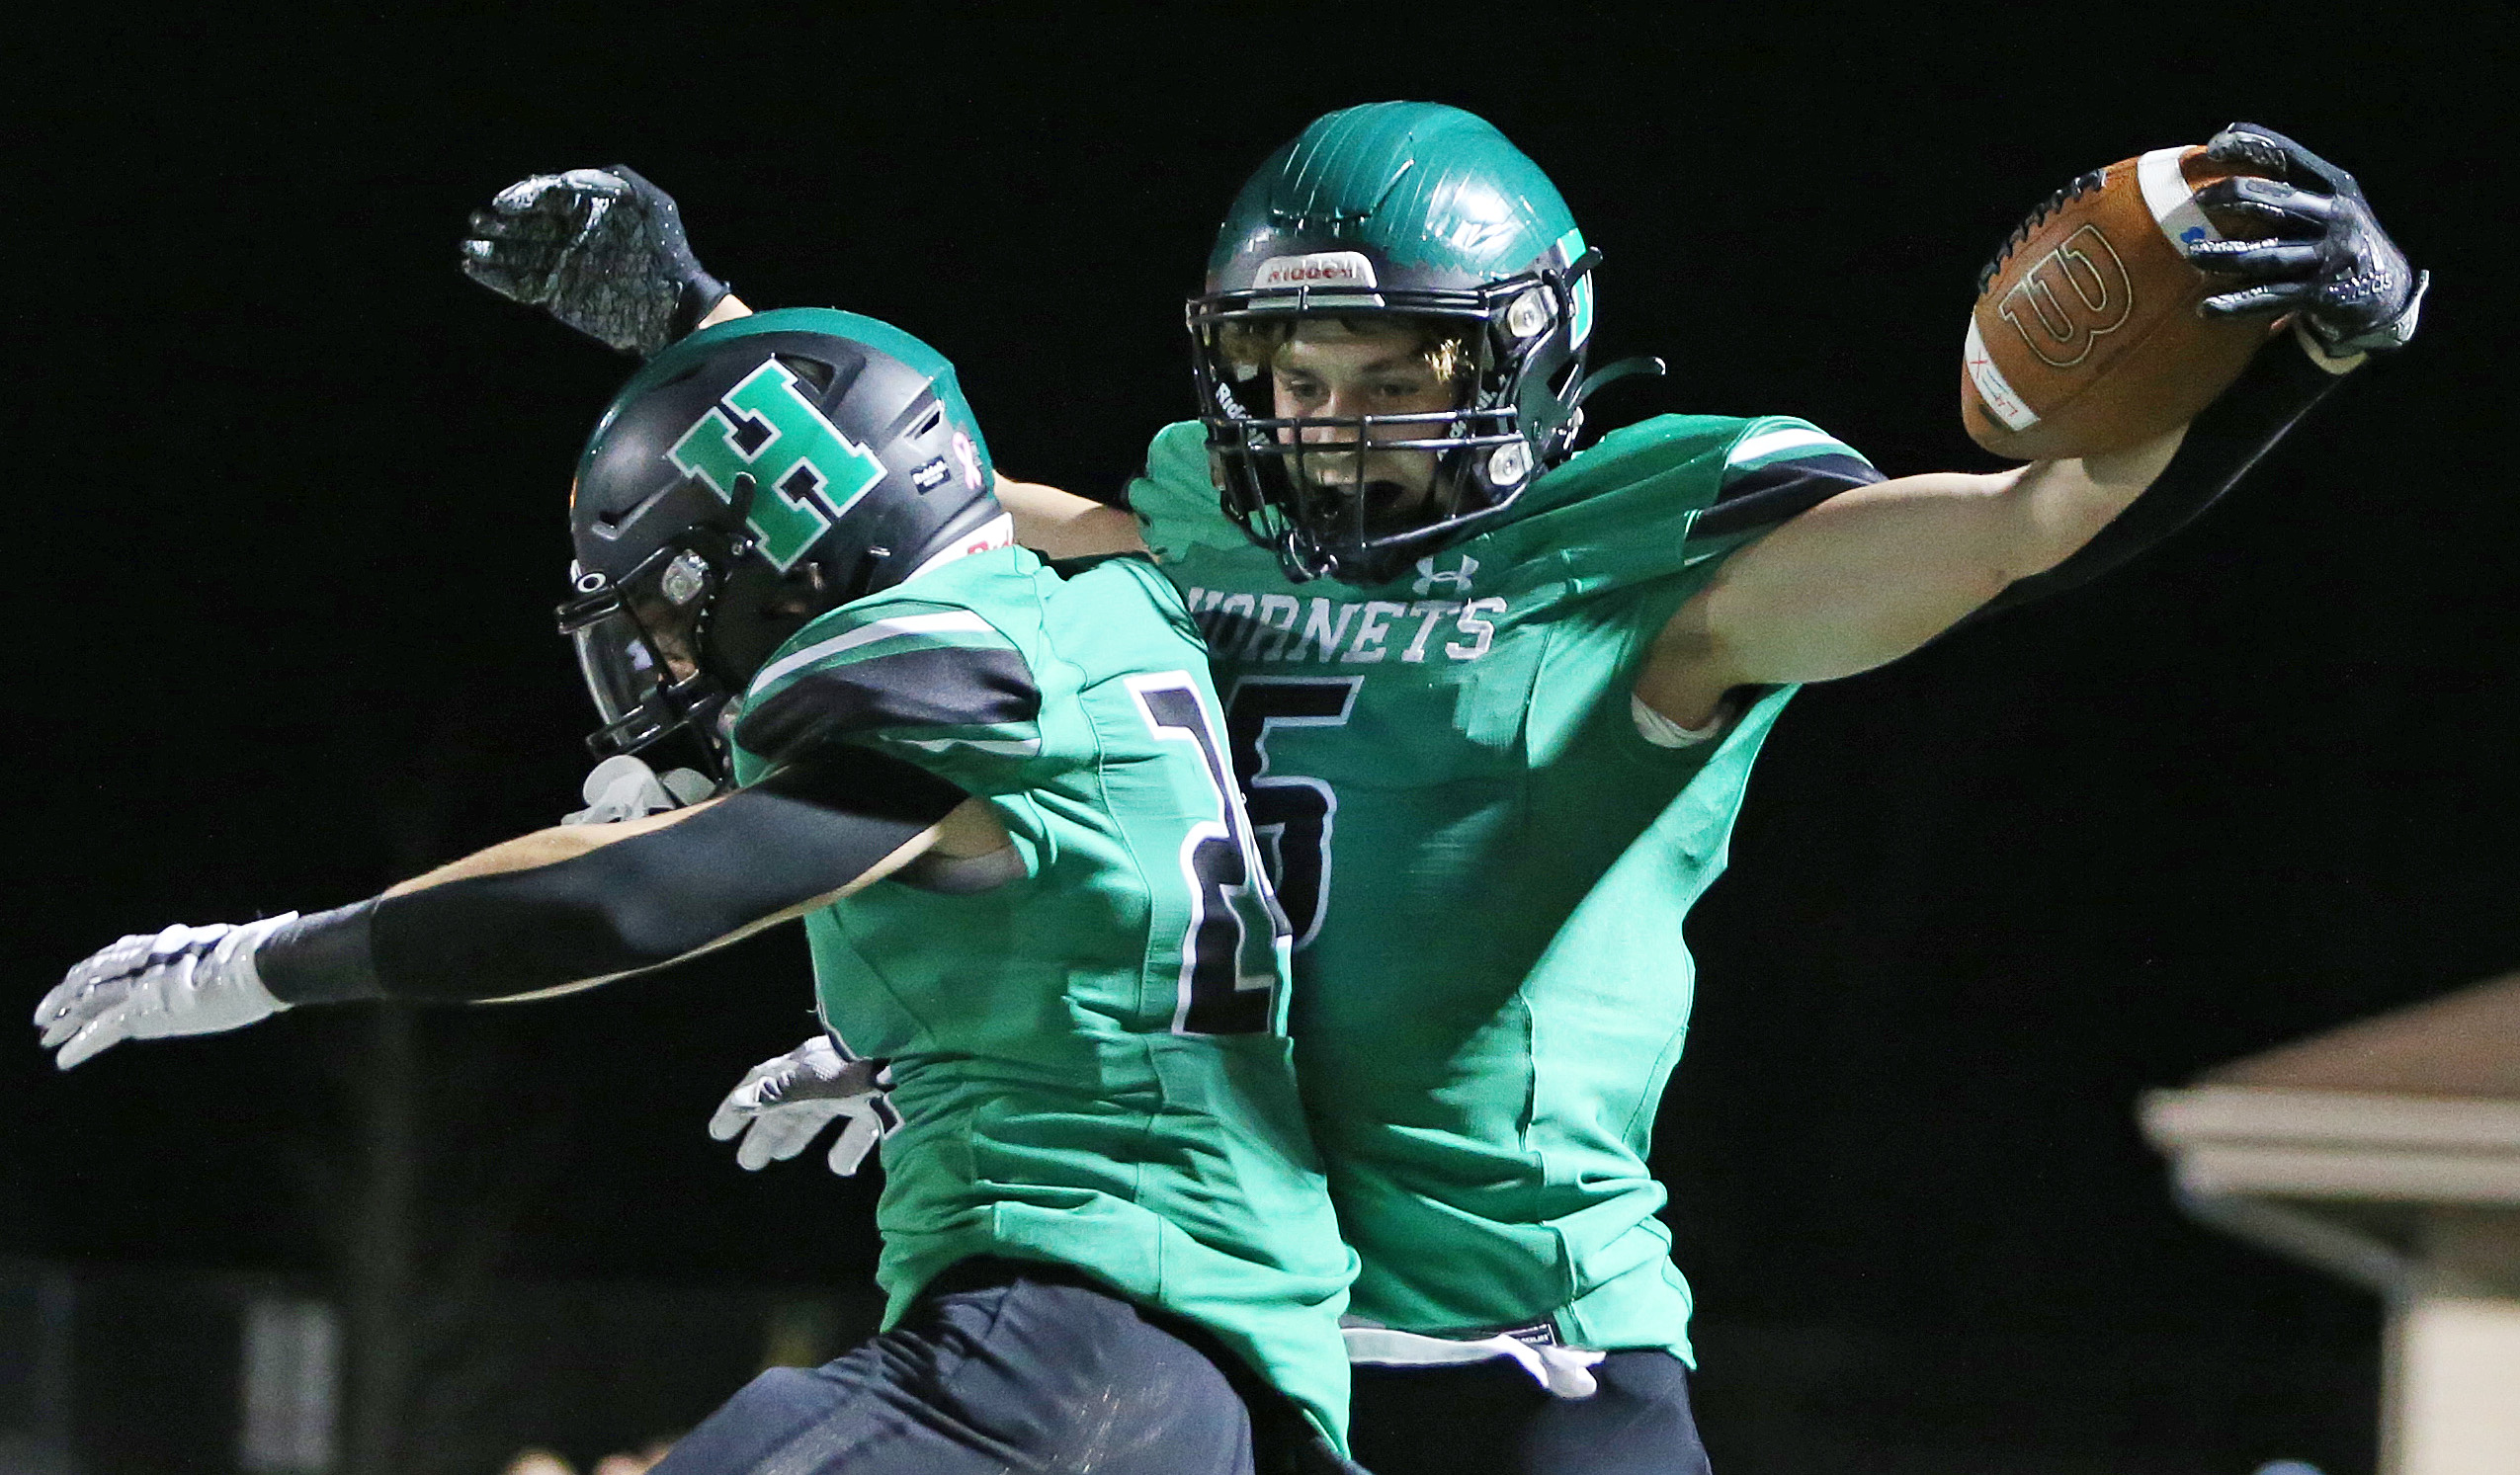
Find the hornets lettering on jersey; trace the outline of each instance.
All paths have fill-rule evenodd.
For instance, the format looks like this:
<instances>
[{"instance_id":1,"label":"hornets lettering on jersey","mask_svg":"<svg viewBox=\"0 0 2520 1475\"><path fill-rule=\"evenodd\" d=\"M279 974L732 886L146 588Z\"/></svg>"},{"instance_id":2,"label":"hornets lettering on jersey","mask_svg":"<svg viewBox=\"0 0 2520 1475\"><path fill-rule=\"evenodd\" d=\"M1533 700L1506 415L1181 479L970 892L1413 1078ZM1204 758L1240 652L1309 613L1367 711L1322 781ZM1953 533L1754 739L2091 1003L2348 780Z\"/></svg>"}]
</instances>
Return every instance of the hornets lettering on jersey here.
<instances>
[{"instance_id":1,"label":"hornets lettering on jersey","mask_svg":"<svg viewBox=\"0 0 2520 1475\"><path fill-rule=\"evenodd\" d=\"M1858 453L1801 420L1667 416L1616 431L1537 480L1503 524L1428 557L1381 589L1287 581L1276 558L1218 516L1199 424L1163 430L1130 495L1150 546L1207 630L1238 774L1300 948L1295 957L1297 1071L1346 1236L1361 1257L1354 1311L1386 1326L1436 1335L1548 1323L1574 1347L1688 1349L1689 1288L1671 1262L1645 1156L1657 1098L1684 1044L1694 975L1680 923L1720 870L1753 758L1792 689L1760 693L1716 742L1673 750L1645 740L1632 720L1627 693L1655 634L1725 556L1775 521L1707 515L1717 504L1798 506L1880 477Z\"/></svg>"},{"instance_id":2,"label":"hornets lettering on jersey","mask_svg":"<svg viewBox=\"0 0 2520 1475\"><path fill-rule=\"evenodd\" d=\"M1487 615L1504 612L1502 598L1349 601L1328 597L1189 587L1182 592L1188 607L1206 631L1218 658L1260 663L1371 664L1388 659L1405 663L1476 660L1492 646L1495 628ZM1468 555L1438 555L1423 559L1409 592L1419 596L1450 583L1467 589L1479 565Z\"/></svg>"},{"instance_id":3,"label":"hornets lettering on jersey","mask_svg":"<svg viewBox=\"0 0 2520 1475\"><path fill-rule=\"evenodd\" d=\"M879 1209L888 1327L942 1270L975 1255L1056 1261L1214 1332L1337 1438L1345 1429L1348 1375L1337 1324L1355 1260L1341 1241L1296 1094L1286 1021L1285 927L1259 874L1255 838L1243 822L1205 653L1176 592L1142 556L1050 566L1019 547L974 554L814 619L776 653L746 691L734 731L739 781L839 744L913 762L993 804L1013 841L1022 874L976 893L923 885L917 866L805 917L825 1022L857 1050L890 1060L901 1126L884 1144L885 1185Z\"/></svg>"}]
</instances>

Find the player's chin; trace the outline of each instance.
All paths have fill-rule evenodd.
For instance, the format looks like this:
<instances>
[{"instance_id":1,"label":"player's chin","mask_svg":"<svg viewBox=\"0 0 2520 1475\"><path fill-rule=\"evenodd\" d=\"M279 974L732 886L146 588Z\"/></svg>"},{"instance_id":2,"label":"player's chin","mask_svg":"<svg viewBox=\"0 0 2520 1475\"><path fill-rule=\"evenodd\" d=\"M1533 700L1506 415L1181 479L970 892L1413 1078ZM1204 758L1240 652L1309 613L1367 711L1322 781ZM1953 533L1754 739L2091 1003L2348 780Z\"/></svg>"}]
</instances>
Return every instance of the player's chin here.
<instances>
[{"instance_id":1,"label":"player's chin","mask_svg":"<svg viewBox=\"0 0 2520 1475\"><path fill-rule=\"evenodd\" d=\"M1361 501L1365 528L1370 534L1403 531L1412 526L1426 497L1426 490L1396 479L1370 477L1361 484L1353 481L1315 483L1320 492L1349 508Z\"/></svg>"}]
</instances>

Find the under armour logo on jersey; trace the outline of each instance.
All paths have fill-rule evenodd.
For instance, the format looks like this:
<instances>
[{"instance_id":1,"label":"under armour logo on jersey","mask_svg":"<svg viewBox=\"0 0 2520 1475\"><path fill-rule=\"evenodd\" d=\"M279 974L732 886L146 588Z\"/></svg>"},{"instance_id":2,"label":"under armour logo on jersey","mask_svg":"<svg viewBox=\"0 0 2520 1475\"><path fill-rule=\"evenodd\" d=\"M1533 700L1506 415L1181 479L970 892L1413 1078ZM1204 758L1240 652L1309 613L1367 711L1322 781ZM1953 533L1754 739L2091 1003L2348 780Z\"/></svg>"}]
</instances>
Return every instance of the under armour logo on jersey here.
<instances>
[{"instance_id":1,"label":"under armour logo on jersey","mask_svg":"<svg viewBox=\"0 0 2520 1475\"><path fill-rule=\"evenodd\" d=\"M698 478L731 506L737 477L750 476L762 489L753 499L746 520L767 558L784 573L886 474L882 461L870 450L848 439L798 386L797 376L774 358L752 371L687 429L666 453L683 474Z\"/></svg>"},{"instance_id":2,"label":"under armour logo on jersey","mask_svg":"<svg viewBox=\"0 0 2520 1475\"><path fill-rule=\"evenodd\" d=\"M1446 571L1436 570L1434 556L1418 559L1415 566L1421 576L1412 583L1412 592L1422 598L1430 594L1437 585L1445 585L1458 592L1467 593L1479 566L1477 559L1462 554L1457 569Z\"/></svg>"}]
</instances>

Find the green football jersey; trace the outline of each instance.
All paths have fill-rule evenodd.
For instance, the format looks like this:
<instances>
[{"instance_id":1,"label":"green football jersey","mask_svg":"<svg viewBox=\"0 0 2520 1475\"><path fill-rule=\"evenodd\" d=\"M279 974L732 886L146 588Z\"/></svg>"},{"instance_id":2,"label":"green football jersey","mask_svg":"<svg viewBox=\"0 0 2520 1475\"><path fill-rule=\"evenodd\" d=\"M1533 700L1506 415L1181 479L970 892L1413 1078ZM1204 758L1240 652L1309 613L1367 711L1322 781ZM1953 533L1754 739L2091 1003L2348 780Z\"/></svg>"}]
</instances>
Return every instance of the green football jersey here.
<instances>
[{"instance_id":1,"label":"green football jersey","mask_svg":"<svg viewBox=\"0 0 2520 1475\"><path fill-rule=\"evenodd\" d=\"M1234 792L1204 647L1174 588L1139 556L1054 566L1013 547L966 557L819 617L781 648L743 696L736 756L738 780L845 744L910 761L991 803L1012 837L1022 875L962 895L918 864L805 917L824 1020L858 1053L889 1059L901 1126L882 1146L886 1183L878 1208L888 1326L940 1270L984 1253L1063 1263L1215 1332L1339 1440L1345 1429L1347 1370L1337 1324L1356 1260L1341 1241L1296 1090L1286 1023L1286 937Z\"/></svg>"},{"instance_id":2,"label":"green football jersey","mask_svg":"<svg viewBox=\"0 0 2520 1475\"><path fill-rule=\"evenodd\" d=\"M1757 534L1696 528L1714 503L1785 510L1879 475L1848 448L1799 420L1665 416L1615 432L1536 481L1506 524L1432 555L1384 588L1291 582L1219 513L1197 423L1163 430L1130 494L1150 547L1207 631L1249 810L1298 941L1294 1024L1299 1077L1346 1236L1363 1259L1352 1304L1362 1319L1436 1335L1549 1323L1571 1346L1688 1350L1689 1288L1674 1266L1645 1158L1657 1101L1684 1043L1695 974L1680 931L1688 909L1720 873L1753 758L1792 689L1760 693L1716 741L1673 749L1642 737L1630 706L1633 682L1655 634L1727 553ZM1755 531L1776 517L1719 519Z\"/></svg>"}]
</instances>

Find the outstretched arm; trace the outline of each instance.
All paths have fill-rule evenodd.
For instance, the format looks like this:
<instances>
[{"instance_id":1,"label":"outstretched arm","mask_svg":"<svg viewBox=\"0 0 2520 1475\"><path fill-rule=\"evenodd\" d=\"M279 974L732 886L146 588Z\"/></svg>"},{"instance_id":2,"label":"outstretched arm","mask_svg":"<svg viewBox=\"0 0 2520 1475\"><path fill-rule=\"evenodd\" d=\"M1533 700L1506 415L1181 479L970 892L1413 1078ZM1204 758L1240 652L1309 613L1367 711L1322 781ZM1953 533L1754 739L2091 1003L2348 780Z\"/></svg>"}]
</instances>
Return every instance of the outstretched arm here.
<instances>
[{"instance_id":1,"label":"outstretched arm","mask_svg":"<svg viewBox=\"0 0 2520 1475\"><path fill-rule=\"evenodd\" d=\"M1006 838L986 805L910 765L870 753L861 764L792 767L728 797L630 822L553 828L495 846L347 908L233 927L174 928L153 937L129 937L81 963L39 1005L35 1021L64 1069L125 1038L207 1033L236 1027L297 1004L387 998L448 1002L521 998L594 985L717 946L869 885L932 849L969 856L1002 847Z\"/></svg>"},{"instance_id":2,"label":"outstretched arm","mask_svg":"<svg viewBox=\"0 0 2520 1475\"><path fill-rule=\"evenodd\" d=\"M1847 490L1793 518L1724 562L1711 582L1682 606L1658 636L1635 691L1647 706L1685 727L1699 728L1716 717L1727 693L1740 686L1827 680L1874 668L1916 649L2023 579L2056 568L2142 493L2178 449L2181 432L2108 457L2035 463L1998 474L1929 473Z\"/></svg>"},{"instance_id":3,"label":"outstretched arm","mask_svg":"<svg viewBox=\"0 0 2520 1475\"><path fill-rule=\"evenodd\" d=\"M556 827L501 844L392 887L376 899L302 920L276 934L260 954L265 981L285 1003L386 997L453 1002L521 998L607 981L722 945L872 884L971 823L994 824L985 805L909 765L869 754L865 763L788 769L727 797L617 825Z\"/></svg>"},{"instance_id":4,"label":"outstretched arm","mask_svg":"<svg viewBox=\"0 0 2520 1475\"><path fill-rule=\"evenodd\" d=\"M2228 391L2178 433L2105 456L2036 463L1996 475L1926 474L1844 491L1790 519L1728 560L1667 622L1641 671L1635 695L1652 710L1688 729L1713 722L1735 687L1831 679L1873 668L1903 655L1967 618L2073 586L2111 570L2196 519L2371 353L2394 350L2411 338L2426 283L2380 228L2353 178L2277 132L2237 123L2209 143L2209 154L2260 171L2208 186L2199 203L2261 225L2269 238L2216 242L2193 248L2202 265L2234 281L2202 306L2210 315L2296 313L2283 340L2269 344Z\"/></svg>"}]
</instances>

